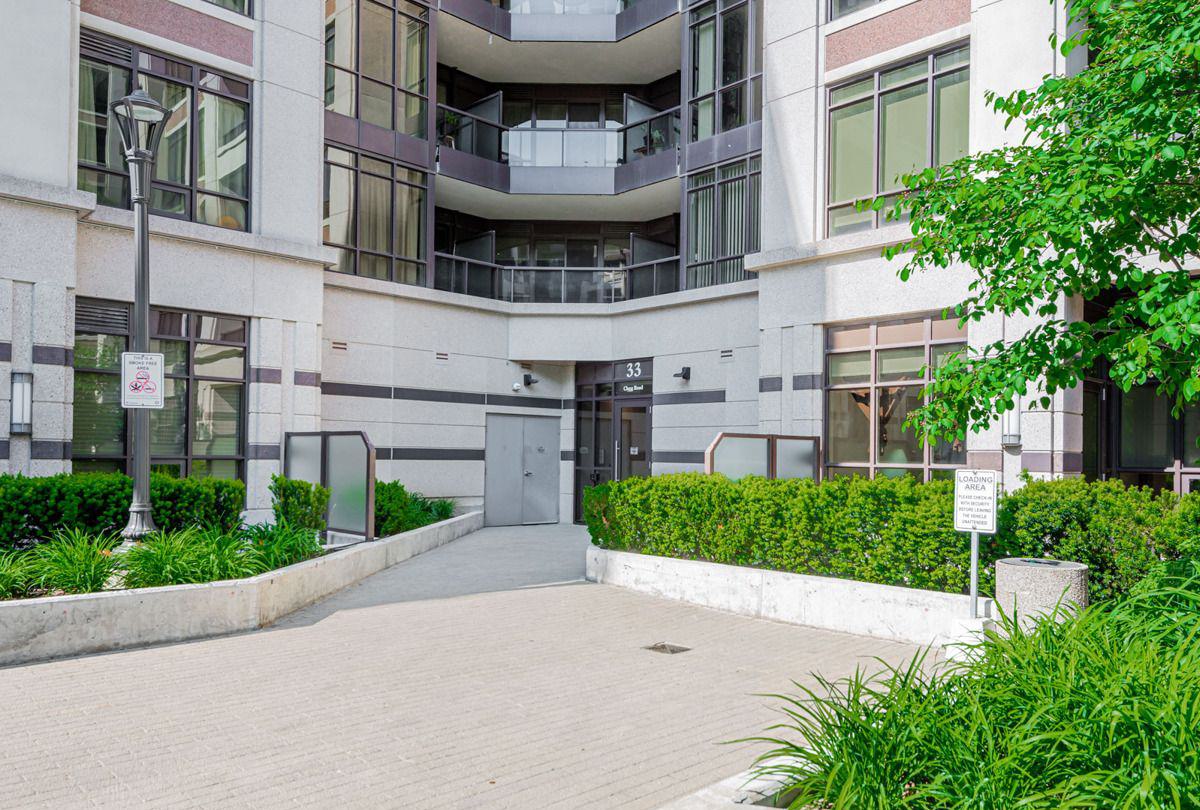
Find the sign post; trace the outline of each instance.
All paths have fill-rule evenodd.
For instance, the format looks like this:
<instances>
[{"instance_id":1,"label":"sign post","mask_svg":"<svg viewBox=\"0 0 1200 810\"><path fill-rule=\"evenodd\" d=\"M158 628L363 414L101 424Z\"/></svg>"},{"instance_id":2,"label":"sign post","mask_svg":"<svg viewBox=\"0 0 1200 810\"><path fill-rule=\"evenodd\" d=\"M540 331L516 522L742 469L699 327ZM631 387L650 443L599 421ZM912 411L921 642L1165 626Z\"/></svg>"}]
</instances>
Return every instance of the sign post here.
<instances>
[{"instance_id":1,"label":"sign post","mask_svg":"<svg viewBox=\"0 0 1200 810\"><path fill-rule=\"evenodd\" d=\"M971 536L970 591L971 601L971 618L978 618L979 538L980 534L996 534L997 494L997 473L992 470L978 470L958 469L955 473L954 526L956 531L969 532Z\"/></svg>"}]
</instances>

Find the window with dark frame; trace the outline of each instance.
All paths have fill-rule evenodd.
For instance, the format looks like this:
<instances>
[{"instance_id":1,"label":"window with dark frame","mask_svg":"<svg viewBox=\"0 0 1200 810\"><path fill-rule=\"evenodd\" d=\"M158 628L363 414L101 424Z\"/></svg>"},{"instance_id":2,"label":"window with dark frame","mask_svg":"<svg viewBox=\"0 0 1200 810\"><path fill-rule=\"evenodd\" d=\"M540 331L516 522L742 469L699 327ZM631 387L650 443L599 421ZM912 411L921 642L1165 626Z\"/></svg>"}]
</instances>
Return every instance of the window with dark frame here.
<instances>
[{"instance_id":1,"label":"window with dark frame","mask_svg":"<svg viewBox=\"0 0 1200 810\"><path fill-rule=\"evenodd\" d=\"M828 0L828 19L831 21L855 12L878 4L883 0Z\"/></svg>"},{"instance_id":2,"label":"window with dark frame","mask_svg":"<svg viewBox=\"0 0 1200 810\"><path fill-rule=\"evenodd\" d=\"M689 140L695 142L761 120L762 100L763 0L719 0L709 0L696 5L695 0L688 14L691 74L688 81L689 115Z\"/></svg>"},{"instance_id":3,"label":"window with dark frame","mask_svg":"<svg viewBox=\"0 0 1200 810\"><path fill-rule=\"evenodd\" d=\"M825 459L827 476L861 475L865 477L910 475L922 480L953 477L953 470L966 464L966 442L942 440L922 446L919 436L903 427L908 415L920 405L923 386L929 382L929 367L936 367L966 346L967 334L955 320L930 316L901 320L826 328Z\"/></svg>"},{"instance_id":4,"label":"window with dark frame","mask_svg":"<svg viewBox=\"0 0 1200 810\"><path fill-rule=\"evenodd\" d=\"M151 213L237 230L250 229L250 156L251 88L249 82L86 30L80 33L78 188L95 193L99 204L130 209L129 176L118 131L108 105L128 94L135 85L145 90L169 111L157 159L151 195Z\"/></svg>"},{"instance_id":5,"label":"window with dark frame","mask_svg":"<svg viewBox=\"0 0 1200 810\"><path fill-rule=\"evenodd\" d=\"M325 151L322 242L338 249L339 259L334 269L340 272L420 286L426 284L426 173L389 160L383 160L343 148L327 145Z\"/></svg>"},{"instance_id":6,"label":"window with dark frame","mask_svg":"<svg viewBox=\"0 0 1200 810\"><path fill-rule=\"evenodd\" d=\"M744 280L750 276L744 268L744 255L760 250L761 200L761 155L730 161L687 177L687 218L686 289Z\"/></svg>"},{"instance_id":7,"label":"window with dark frame","mask_svg":"<svg viewBox=\"0 0 1200 810\"><path fill-rule=\"evenodd\" d=\"M151 351L164 353L165 379L165 408L151 412L151 454L153 471L180 477L244 478L247 414L249 322L244 318L208 313L151 308ZM120 403L120 356L129 343L130 304L80 299L77 304L74 356L74 428L72 444L73 468L77 471L128 472L131 423Z\"/></svg>"},{"instance_id":8,"label":"window with dark frame","mask_svg":"<svg viewBox=\"0 0 1200 810\"><path fill-rule=\"evenodd\" d=\"M252 16L252 0L205 0L208 2L221 8L232 11L243 15Z\"/></svg>"},{"instance_id":9,"label":"window with dark frame","mask_svg":"<svg viewBox=\"0 0 1200 810\"><path fill-rule=\"evenodd\" d=\"M885 224L890 203L878 211L858 211L855 204L860 201L901 191L900 175L947 163L967 154L969 109L969 47L960 44L831 88L828 95L827 232L831 236L872 229Z\"/></svg>"},{"instance_id":10,"label":"window with dark frame","mask_svg":"<svg viewBox=\"0 0 1200 810\"><path fill-rule=\"evenodd\" d=\"M411 0L379 2L372 0L327 0L325 30L325 103L328 110L413 137L425 139L428 102L428 30L429 8Z\"/></svg>"}]
</instances>

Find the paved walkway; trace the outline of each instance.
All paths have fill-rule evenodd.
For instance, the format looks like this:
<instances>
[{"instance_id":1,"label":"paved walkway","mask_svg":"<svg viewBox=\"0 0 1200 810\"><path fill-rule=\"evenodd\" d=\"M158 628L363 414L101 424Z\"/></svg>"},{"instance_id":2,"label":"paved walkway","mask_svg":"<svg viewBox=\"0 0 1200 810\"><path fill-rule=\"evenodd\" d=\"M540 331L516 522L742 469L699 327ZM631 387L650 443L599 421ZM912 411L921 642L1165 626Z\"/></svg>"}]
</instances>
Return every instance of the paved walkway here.
<instances>
[{"instance_id":1,"label":"paved walkway","mask_svg":"<svg viewBox=\"0 0 1200 810\"><path fill-rule=\"evenodd\" d=\"M153 807L656 808L749 767L755 749L718 743L761 731L776 716L756 693L785 690L813 669L837 677L874 655L897 659L913 652L907 646L749 619L581 581L586 536L575 526L485 530L376 575L363 583L257 633L0 670L0 807ZM688 653L666 656L641 649L660 640L693 648Z\"/></svg>"}]
</instances>

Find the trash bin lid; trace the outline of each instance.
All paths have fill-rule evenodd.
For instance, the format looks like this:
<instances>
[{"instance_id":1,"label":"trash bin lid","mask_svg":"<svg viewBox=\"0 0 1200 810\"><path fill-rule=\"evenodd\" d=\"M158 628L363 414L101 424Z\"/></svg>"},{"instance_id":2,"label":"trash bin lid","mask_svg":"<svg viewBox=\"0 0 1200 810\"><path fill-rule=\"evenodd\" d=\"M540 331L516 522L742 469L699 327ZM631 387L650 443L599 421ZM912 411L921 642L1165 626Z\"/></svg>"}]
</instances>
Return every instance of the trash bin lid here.
<instances>
[{"instance_id":1,"label":"trash bin lid","mask_svg":"<svg viewBox=\"0 0 1200 810\"><path fill-rule=\"evenodd\" d=\"M997 561L997 564L1010 565L1024 567L1055 569L1080 569L1087 568L1087 565L1077 562L1039 558L1005 558Z\"/></svg>"}]
</instances>

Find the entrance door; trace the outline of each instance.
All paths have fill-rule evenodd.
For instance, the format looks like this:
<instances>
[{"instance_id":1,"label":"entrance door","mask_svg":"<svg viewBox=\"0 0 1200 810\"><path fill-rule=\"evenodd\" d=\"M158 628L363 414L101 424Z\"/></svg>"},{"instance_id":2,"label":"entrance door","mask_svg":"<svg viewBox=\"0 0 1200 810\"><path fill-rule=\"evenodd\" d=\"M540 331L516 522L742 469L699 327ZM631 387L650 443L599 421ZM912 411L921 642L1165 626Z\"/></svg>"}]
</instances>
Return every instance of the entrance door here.
<instances>
[{"instance_id":1,"label":"entrance door","mask_svg":"<svg viewBox=\"0 0 1200 810\"><path fill-rule=\"evenodd\" d=\"M615 450L618 472L617 479L650 475L650 402L627 403L618 400L618 423L620 427Z\"/></svg>"},{"instance_id":2,"label":"entrance door","mask_svg":"<svg viewBox=\"0 0 1200 810\"><path fill-rule=\"evenodd\" d=\"M488 413L486 423L485 456L485 524L494 526L554 523L558 521L559 448L560 420L554 417L535 417Z\"/></svg>"}]
</instances>

